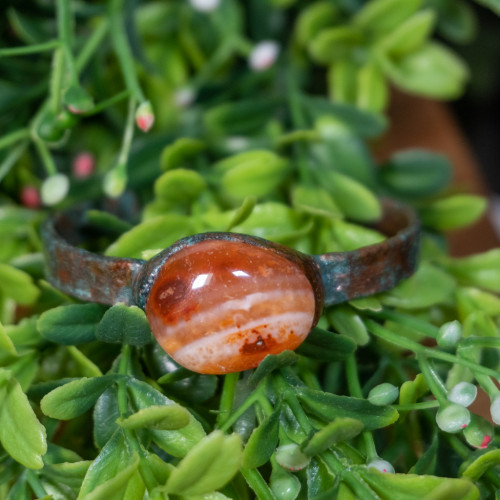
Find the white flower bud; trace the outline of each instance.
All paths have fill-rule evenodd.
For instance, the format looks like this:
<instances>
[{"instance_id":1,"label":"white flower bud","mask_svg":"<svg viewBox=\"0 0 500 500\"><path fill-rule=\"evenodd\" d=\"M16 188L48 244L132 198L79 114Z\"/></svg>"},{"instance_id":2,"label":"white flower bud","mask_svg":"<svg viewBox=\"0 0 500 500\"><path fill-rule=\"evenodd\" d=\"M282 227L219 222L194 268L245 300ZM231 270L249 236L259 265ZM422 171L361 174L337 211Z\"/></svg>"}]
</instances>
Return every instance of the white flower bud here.
<instances>
[{"instance_id":1,"label":"white flower bud","mask_svg":"<svg viewBox=\"0 0 500 500\"><path fill-rule=\"evenodd\" d=\"M268 40L259 43L255 45L250 54L248 63L251 69L255 71L264 71L274 64L280 52L280 47L278 43L274 41Z\"/></svg>"},{"instance_id":2,"label":"white flower bud","mask_svg":"<svg viewBox=\"0 0 500 500\"><path fill-rule=\"evenodd\" d=\"M125 189L127 181L127 176L125 170L122 166L118 166L112 170L107 173L104 179L103 188L106 195L112 198L118 198L122 194Z\"/></svg>"},{"instance_id":3,"label":"white flower bud","mask_svg":"<svg viewBox=\"0 0 500 500\"><path fill-rule=\"evenodd\" d=\"M491 416L494 423L498 425L500 425L500 392L492 401L490 409Z\"/></svg>"},{"instance_id":4,"label":"white flower bud","mask_svg":"<svg viewBox=\"0 0 500 500\"><path fill-rule=\"evenodd\" d=\"M67 176L63 174L56 174L46 178L41 187L41 198L44 205L51 206L55 205L64 199L68 193L69 189L69 180Z\"/></svg>"},{"instance_id":5,"label":"white flower bud","mask_svg":"<svg viewBox=\"0 0 500 500\"><path fill-rule=\"evenodd\" d=\"M194 101L196 97L195 91L188 87L180 89L174 94L174 101L175 105L179 108L186 108L190 106Z\"/></svg>"},{"instance_id":6,"label":"white flower bud","mask_svg":"<svg viewBox=\"0 0 500 500\"><path fill-rule=\"evenodd\" d=\"M451 390L448 395L448 400L452 402L460 405L464 407L468 407L473 403L477 395L477 387L471 383L465 382L460 382L454 386Z\"/></svg>"},{"instance_id":7,"label":"white flower bud","mask_svg":"<svg viewBox=\"0 0 500 500\"><path fill-rule=\"evenodd\" d=\"M439 346L444 347L452 347L456 345L459 341L462 335L462 327L459 321L455 320L450 322L445 323L440 327L439 332L437 336L437 342Z\"/></svg>"},{"instance_id":8,"label":"white flower bud","mask_svg":"<svg viewBox=\"0 0 500 500\"><path fill-rule=\"evenodd\" d=\"M373 468L378 470L383 473L395 473L394 466L393 468L392 464L387 461L380 458L376 458L371 460L367 463L367 467L368 469Z\"/></svg>"},{"instance_id":9,"label":"white flower bud","mask_svg":"<svg viewBox=\"0 0 500 500\"><path fill-rule=\"evenodd\" d=\"M436 422L438 426L442 431L450 433L456 433L466 428L470 422L471 418L469 411L462 406L451 402L448 406L440 407L436 415Z\"/></svg>"},{"instance_id":10,"label":"white flower bud","mask_svg":"<svg viewBox=\"0 0 500 500\"><path fill-rule=\"evenodd\" d=\"M292 443L290 444L284 445L277 448L276 453L276 459L279 464L284 468L289 470L296 471L301 470L307 466L310 460L310 458L303 453L300 448L297 444Z\"/></svg>"},{"instance_id":11,"label":"white flower bud","mask_svg":"<svg viewBox=\"0 0 500 500\"><path fill-rule=\"evenodd\" d=\"M219 6L220 2L220 0L189 0L190 3L193 8L201 12L210 12L214 10Z\"/></svg>"}]
</instances>

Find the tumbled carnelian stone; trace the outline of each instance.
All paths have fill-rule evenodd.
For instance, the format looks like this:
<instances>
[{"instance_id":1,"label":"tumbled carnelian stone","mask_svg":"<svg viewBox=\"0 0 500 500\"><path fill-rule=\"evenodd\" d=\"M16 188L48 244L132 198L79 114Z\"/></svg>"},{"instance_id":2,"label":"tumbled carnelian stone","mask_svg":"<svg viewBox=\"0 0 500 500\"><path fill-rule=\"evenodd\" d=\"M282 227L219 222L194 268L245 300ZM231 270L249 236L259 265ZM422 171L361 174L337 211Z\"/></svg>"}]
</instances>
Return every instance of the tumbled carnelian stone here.
<instances>
[{"instance_id":1,"label":"tumbled carnelian stone","mask_svg":"<svg viewBox=\"0 0 500 500\"><path fill-rule=\"evenodd\" d=\"M175 361L187 368L200 373L219 374L240 371L256 367L266 355L279 353L287 349L293 350L301 344L313 325L315 314L315 298L311 284L300 267L285 257L263 248L239 241L207 240L181 249L166 260L159 272L150 292L145 308L153 333L161 346Z\"/></svg>"}]
</instances>

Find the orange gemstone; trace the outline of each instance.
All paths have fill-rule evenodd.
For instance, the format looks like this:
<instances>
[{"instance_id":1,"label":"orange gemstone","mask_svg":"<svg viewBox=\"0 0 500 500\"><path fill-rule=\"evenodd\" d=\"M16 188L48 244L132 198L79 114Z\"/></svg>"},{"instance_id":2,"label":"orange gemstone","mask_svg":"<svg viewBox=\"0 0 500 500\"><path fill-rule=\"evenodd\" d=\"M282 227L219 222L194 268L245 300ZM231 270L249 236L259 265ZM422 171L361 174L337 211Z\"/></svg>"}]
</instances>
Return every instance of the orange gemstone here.
<instances>
[{"instance_id":1,"label":"orange gemstone","mask_svg":"<svg viewBox=\"0 0 500 500\"><path fill-rule=\"evenodd\" d=\"M267 354L279 354L282 350L298 348L313 326L315 315L315 298L311 284L300 267L285 257L266 249L243 242L218 240L205 240L179 250L166 260L159 272L150 292L146 305L146 313L154 335L165 351L180 364L191 370L201 373L219 374L240 371L256 367Z\"/></svg>"}]
</instances>

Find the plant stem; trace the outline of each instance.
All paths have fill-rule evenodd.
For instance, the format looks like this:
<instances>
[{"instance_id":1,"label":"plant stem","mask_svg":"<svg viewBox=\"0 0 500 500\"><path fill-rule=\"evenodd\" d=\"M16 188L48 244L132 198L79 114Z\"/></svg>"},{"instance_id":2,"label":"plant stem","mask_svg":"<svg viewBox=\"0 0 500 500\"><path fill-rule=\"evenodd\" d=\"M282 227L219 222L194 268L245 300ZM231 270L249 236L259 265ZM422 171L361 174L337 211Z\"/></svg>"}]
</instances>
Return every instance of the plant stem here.
<instances>
[{"instance_id":1,"label":"plant stem","mask_svg":"<svg viewBox=\"0 0 500 500\"><path fill-rule=\"evenodd\" d=\"M125 31L123 18L124 0L111 0L109 13L111 38L118 58L126 85L132 96L140 103L146 100L139 84L134 65L134 60Z\"/></svg>"},{"instance_id":2,"label":"plant stem","mask_svg":"<svg viewBox=\"0 0 500 500\"><path fill-rule=\"evenodd\" d=\"M53 50L60 46L60 41L56 39L47 42L31 45L20 47L4 48L0 49L0 57L7 57L25 55Z\"/></svg>"},{"instance_id":3,"label":"plant stem","mask_svg":"<svg viewBox=\"0 0 500 500\"><path fill-rule=\"evenodd\" d=\"M381 310L383 311L373 311L367 310L366 313L371 316L382 319L387 319L420 332L431 338L436 338L439 332L439 328L427 322L406 314L386 309Z\"/></svg>"},{"instance_id":4,"label":"plant stem","mask_svg":"<svg viewBox=\"0 0 500 500\"><path fill-rule=\"evenodd\" d=\"M390 406L398 411L404 411L421 410L437 408L440 406L439 401L435 400L431 400L433 401L428 401L410 404L400 405L395 404Z\"/></svg>"},{"instance_id":5,"label":"plant stem","mask_svg":"<svg viewBox=\"0 0 500 500\"><path fill-rule=\"evenodd\" d=\"M276 498L266 482L262 477L260 473L257 469L251 469L241 468L240 471L243 476L250 487L255 493L259 500L276 500Z\"/></svg>"},{"instance_id":6,"label":"plant stem","mask_svg":"<svg viewBox=\"0 0 500 500\"><path fill-rule=\"evenodd\" d=\"M425 355L419 353L418 358L419 367L430 390L439 403L439 405L445 405L449 403L447 396L447 391L442 381L431 365L429 363Z\"/></svg>"},{"instance_id":7,"label":"plant stem","mask_svg":"<svg viewBox=\"0 0 500 500\"><path fill-rule=\"evenodd\" d=\"M47 494L37 475L33 470L27 469L26 472L26 478L28 483L35 494L39 498L45 497Z\"/></svg>"},{"instance_id":8,"label":"plant stem","mask_svg":"<svg viewBox=\"0 0 500 500\"><path fill-rule=\"evenodd\" d=\"M123 137L122 144L118 159L118 165L126 166L134 133L134 117L136 102L135 98L131 97L130 96L129 100L127 116L126 124Z\"/></svg>"},{"instance_id":9,"label":"plant stem","mask_svg":"<svg viewBox=\"0 0 500 500\"><path fill-rule=\"evenodd\" d=\"M30 132L28 128L24 128L9 133L0 138L0 150L8 147L16 142L29 137Z\"/></svg>"},{"instance_id":10,"label":"plant stem","mask_svg":"<svg viewBox=\"0 0 500 500\"><path fill-rule=\"evenodd\" d=\"M124 100L130 96L130 90L125 90L101 102L94 106L92 110L84 114L85 117L93 116L110 107Z\"/></svg>"},{"instance_id":11,"label":"plant stem","mask_svg":"<svg viewBox=\"0 0 500 500\"><path fill-rule=\"evenodd\" d=\"M54 114L58 113L61 107L64 65L64 53L62 48L59 48L54 51L52 67L52 72L50 80L50 106Z\"/></svg>"},{"instance_id":12,"label":"plant stem","mask_svg":"<svg viewBox=\"0 0 500 500\"><path fill-rule=\"evenodd\" d=\"M85 45L82 48L76 58L75 63L75 67L78 74L82 71L89 61L95 52L101 45L109 29L109 24L107 18L102 20L86 41Z\"/></svg>"},{"instance_id":13,"label":"plant stem","mask_svg":"<svg viewBox=\"0 0 500 500\"><path fill-rule=\"evenodd\" d=\"M254 404L256 403L259 398L259 393L257 389L239 406L237 410L220 425L220 427L216 426L216 427L225 432Z\"/></svg>"},{"instance_id":14,"label":"plant stem","mask_svg":"<svg viewBox=\"0 0 500 500\"><path fill-rule=\"evenodd\" d=\"M475 372L498 378L500 374L494 370L480 365L476 363L449 353L444 352L433 348L429 348L397 334L389 330L372 320L366 319L365 324L370 332L376 336L400 347L405 348L415 353L425 354L427 357L449 362L453 364L459 364L465 366Z\"/></svg>"},{"instance_id":15,"label":"plant stem","mask_svg":"<svg viewBox=\"0 0 500 500\"><path fill-rule=\"evenodd\" d=\"M346 359L346 373L348 388L350 395L359 398L363 398L362 390L359 379L355 355L353 354ZM369 431L363 431L362 435L366 450L367 460L373 459L378 457L372 433Z\"/></svg>"},{"instance_id":16,"label":"plant stem","mask_svg":"<svg viewBox=\"0 0 500 500\"><path fill-rule=\"evenodd\" d=\"M216 426L220 427L222 423L225 421L232 411L235 392L237 382L239 378L239 373L231 373L224 376L224 380L223 387L220 400L219 411L216 422Z\"/></svg>"},{"instance_id":17,"label":"plant stem","mask_svg":"<svg viewBox=\"0 0 500 500\"><path fill-rule=\"evenodd\" d=\"M24 141L24 142L20 144L11 150L0 165L0 183L4 177L8 174L17 161L22 155L25 151L28 146L28 141Z\"/></svg>"},{"instance_id":18,"label":"plant stem","mask_svg":"<svg viewBox=\"0 0 500 500\"><path fill-rule=\"evenodd\" d=\"M54 161L46 145L43 141L38 138L34 138L34 143L38 151L43 164L45 169L48 176L57 175L57 169L55 165Z\"/></svg>"},{"instance_id":19,"label":"plant stem","mask_svg":"<svg viewBox=\"0 0 500 500\"><path fill-rule=\"evenodd\" d=\"M127 417L129 412L128 403L126 383L126 378L118 380L118 405L120 416L121 418ZM124 344L122 348L121 357L120 359L118 373L122 375L128 375L129 361L131 352L131 348L129 344Z\"/></svg>"}]
</instances>

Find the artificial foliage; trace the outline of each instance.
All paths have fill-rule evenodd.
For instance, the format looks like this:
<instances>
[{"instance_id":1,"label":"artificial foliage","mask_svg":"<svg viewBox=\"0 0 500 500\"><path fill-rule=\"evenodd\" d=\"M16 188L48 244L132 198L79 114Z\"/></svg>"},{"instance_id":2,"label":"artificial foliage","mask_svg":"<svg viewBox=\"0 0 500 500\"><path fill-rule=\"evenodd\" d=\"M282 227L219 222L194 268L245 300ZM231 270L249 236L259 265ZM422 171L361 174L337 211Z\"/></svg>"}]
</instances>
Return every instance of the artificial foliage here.
<instances>
[{"instance_id":1,"label":"artificial foliage","mask_svg":"<svg viewBox=\"0 0 500 500\"><path fill-rule=\"evenodd\" d=\"M99 1L38 1L2 3L0 74L0 498L8 500L40 499L133 500L312 499L470 500L500 498L500 389L500 249L464 258L449 257L443 232L472 224L485 210L486 200L451 188L452 167L446 157L424 150L400 151L378 166L370 150L387 130L386 108L393 88L435 98L452 99L463 93L469 75L466 63L454 52L453 44L469 42L478 26L471 3L460 0L323 0L312 2L284 0ZM97 229L91 248L107 255L148 259L183 236L208 231L232 231L260 236L312 254L355 249L384 239L371 225L381 214L380 198L388 195L412 205L422 219L423 231L417 272L393 290L325 309L318 325L298 349L267 357L255 370L221 376L195 374L176 364L156 343L140 308L82 303L61 293L45 280L39 225L50 212L84 203L87 218ZM489 399L490 411L479 415L468 409L479 391ZM498 14L498 0L481 0Z\"/></svg>"}]
</instances>

